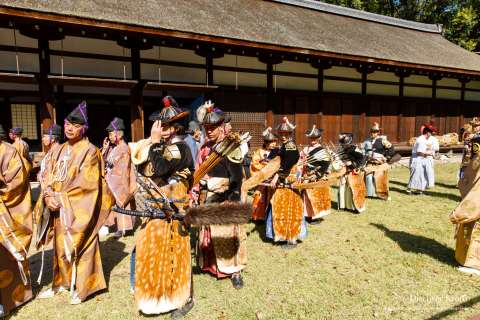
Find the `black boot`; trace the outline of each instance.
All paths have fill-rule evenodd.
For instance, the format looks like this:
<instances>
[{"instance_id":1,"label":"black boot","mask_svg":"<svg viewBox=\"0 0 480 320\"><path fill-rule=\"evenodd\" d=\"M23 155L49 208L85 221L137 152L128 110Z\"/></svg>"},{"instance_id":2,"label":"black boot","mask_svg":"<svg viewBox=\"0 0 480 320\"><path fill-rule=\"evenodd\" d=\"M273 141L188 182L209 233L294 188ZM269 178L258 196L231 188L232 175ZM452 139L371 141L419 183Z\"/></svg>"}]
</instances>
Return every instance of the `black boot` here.
<instances>
[{"instance_id":1,"label":"black boot","mask_svg":"<svg viewBox=\"0 0 480 320\"><path fill-rule=\"evenodd\" d=\"M194 302L193 299L190 299L185 305L178 309L175 309L171 314L171 319L176 320L182 319L193 307L194 306Z\"/></svg>"},{"instance_id":2,"label":"black boot","mask_svg":"<svg viewBox=\"0 0 480 320\"><path fill-rule=\"evenodd\" d=\"M242 275L240 273L236 273L234 274L233 274L231 279L233 287L238 290L244 287L242 286L244 285Z\"/></svg>"}]
</instances>

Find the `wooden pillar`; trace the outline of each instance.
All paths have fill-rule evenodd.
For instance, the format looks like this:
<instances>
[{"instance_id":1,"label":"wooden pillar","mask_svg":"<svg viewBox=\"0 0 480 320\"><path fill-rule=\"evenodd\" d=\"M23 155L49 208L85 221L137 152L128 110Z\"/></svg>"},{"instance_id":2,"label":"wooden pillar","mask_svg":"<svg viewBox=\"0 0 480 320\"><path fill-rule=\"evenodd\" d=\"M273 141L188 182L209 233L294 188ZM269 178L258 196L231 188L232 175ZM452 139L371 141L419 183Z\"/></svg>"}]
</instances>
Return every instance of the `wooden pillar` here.
<instances>
[{"instance_id":1,"label":"wooden pillar","mask_svg":"<svg viewBox=\"0 0 480 320\"><path fill-rule=\"evenodd\" d=\"M206 60L206 79L207 85L214 85L213 68L213 57L211 54L207 54L205 58Z\"/></svg>"},{"instance_id":2,"label":"wooden pillar","mask_svg":"<svg viewBox=\"0 0 480 320\"><path fill-rule=\"evenodd\" d=\"M398 77L399 77L399 97L404 97L405 79L406 78L410 76L410 73L407 71L399 71L394 74Z\"/></svg>"},{"instance_id":3,"label":"wooden pillar","mask_svg":"<svg viewBox=\"0 0 480 320\"><path fill-rule=\"evenodd\" d=\"M4 125L4 129L7 133L9 129L12 128L12 120L11 105L10 98L11 97L8 96L4 97L2 105L3 105L2 110L2 120L0 123Z\"/></svg>"},{"instance_id":4,"label":"wooden pillar","mask_svg":"<svg viewBox=\"0 0 480 320\"><path fill-rule=\"evenodd\" d=\"M441 77L443 76L436 74L431 74L429 77L430 80L432 80L432 99L436 99L437 95L437 81L443 78Z\"/></svg>"},{"instance_id":5,"label":"wooden pillar","mask_svg":"<svg viewBox=\"0 0 480 320\"><path fill-rule=\"evenodd\" d=\"M266 114L266 118L267 126L272 127L274 124L274 114L273 110L274 100L273 74L273 65L271 62L267 62L266 66L267 84L267 97Z\"/></svg>"},{"instance_id":6,"label":"wooden pillar","mask_svg":"<svg viewBox=\"0 0 480 320\"><path fill-rule=\"evenodd\" d=\"M459 127L463 125L464 121L465 105L465 98L466 84L471 80L467 78L463 78L458 80L461 82L461 101L459 113L458 120Z\"/></svg>"},{"instance_id":7,"label":"wooden pillar","mask_svg":"<svg viewBox=\"0 0 480 320\"><path fill-rule=\"evenodd\" d=\"M282 62L281 58L272 54L267 55L262 55L259 57L259 61L266 64L266 75L267 79L266 84L266 106L265 110L266 114L266 125L272 127L273 127L274 123L274 106L275 102L274 81L273 66Z\"/></svg>"},{"instance_id":8,"label":"wooden pillar","mask_svg":"<svg viewBox=\"0 0 480 320\"><path fill-rule=\"evenodd\" d=\"M397 119L398 119L397 126L397 134L396 141L401 142L402 142L402 133L404 121L403 117L404 103L405 103L403 99L400 99L399 102L398 107L399 113ZM406 78L410 76L410 72L403 70L405 71L400 71L395 73L396 76L399 77L399 97L402 98L404 97L405 79Z\"/></svg>"},{"instance_id":9,"label":"wooden pillar","mask_svg":"<svg viewBox=\"0 0 480 320\"><path fill-rule=\"evenodd\" d=\"M56 97L57 105L59 106L56 110L55 114L56 118L56 123L63 123L63 120L66 116L65 104L65 100L64 85L58 84L56 87Z\"/></svg>"},{"instance_id":10,"label":"wooden pillar","mask_svg":"<svg viewBox=\"0 0 480 320\"><path fill-rule=\"evenodd\" d=\"M199 47L195 50L195 54L205 58L205 72L206 76L205 81L208 86L214 85L214 59L224 57L224 52L222 49L214 47ZM205 100L213 100L213 92L209 91L204 94Z\"/></svg>"},{"instance_id":11,"label":"wooden pillar","mask_svg":"<svg viewBox=\"0 0 480 320\"><path fill-rule=\"evenodd\" d=\"M404 97L404 84L405 78L404 76L400 76L399 81L399 97Z\"/></svg>"},{"instance_id":12,"label":"wooden pillar","mask_svg":"<svg viewBox=\"0 0 480 320\"><path fill-rule=\"evenodd\" d=\"M318 68L317 73L317 90L319 95L323 95L324 91L324 72L325 68Z\"/></svg>"},{"instance_id":13,"label":"wooden pillar","mask_svg":"<svg viewBox=\"0 0 480 320\"><path fill-rule=\"evenodd\" d=\"M361 81L361 92L362 96L366 96L367 94L367 72L366 70L362 70L361 74L362 76Z\"/></svg>"},{"instance_id":14,"label":"wooden pillar","mask_svg":"<svg viewBox=\"0 0 480 320\"><path fill-rule=\"evenodd\" d=\"M466 84L471 80L467 79L459 79L459 80L461 83L461 101L464 102L465 100L465 98Z\"/></svg>"},{"instance_id":15,"label":"wooden pillar","mask_svg":"<svg viewBox=\"0 0 480 320\"><path fill-rule=\"evenodd\" d=\"M143 81L141 81L141 72L140 53L140 49L137 47L131 47L131 63L132 79L139 82L131 89L130 94L131 127L131 133L132 141L136 141L140 140L144 138L144 119L143 96L143 90L146 83Z\"/></svg>"},{"instance_id":16,"label":"wooden pillar","mask_svg":"<svg viewBox=\"0 0 480 320\"><path fill-rule=\"evenodd\" d=\"M324 90L325 70L331 68L331 65L321 61L311 62L312 67L317 68L317 94L316 99L317 99L316 103L317 107L317 117L316 122L317 126L322 127L324 126L323 121L323 100Z\"/></svg>"},{"instance_id":17,"label":"wooden pillar","mask_svg":"<svg viewBox=\"0 0 480 320\"><path fill-rule=\"evenodd\" d=\"M55 108L53 94L53 86L50 82L48 78L48 74L50 73L50 56L49 41L47 38L41 37L38 38L39 62L39 74L37 80L38 80L40 97L40 121L41 125L40 132L45 128L49 128L52 124L56 122Z\"/></svg>"},{"instance_id":18,"label":"wooden pillar","mask_svg":"<svg viewBox=\"0 0 480 320\"><path fill-rule=\"evenodd\" d=\"M366 96L367 94L367 80L368 74L372 73L375 71L371 65L363 65L365 66L360 65L357 69L358 72L361 73L361 92L362 96Z\"/></svg>"}]
</instances>

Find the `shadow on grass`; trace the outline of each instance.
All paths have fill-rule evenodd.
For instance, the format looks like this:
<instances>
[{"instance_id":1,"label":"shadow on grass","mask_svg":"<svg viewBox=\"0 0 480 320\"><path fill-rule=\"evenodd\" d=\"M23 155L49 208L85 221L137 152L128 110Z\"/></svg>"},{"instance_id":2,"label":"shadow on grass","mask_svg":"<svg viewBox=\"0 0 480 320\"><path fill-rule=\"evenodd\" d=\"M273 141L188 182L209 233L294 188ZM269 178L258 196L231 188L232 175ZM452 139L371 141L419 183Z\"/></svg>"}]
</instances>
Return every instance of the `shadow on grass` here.
<instances>
[{"instance_id":1,"label":"shadow on grass","mask_svg":"<svg viewBox=\"0 0 480 320\"><path fill-rule=\"evenodd\" d=\"M476 296L476 297L470 299L460 304L454 306L448 309L434 315L426 319L429 320L439 320L444 318L449 317L454 314L457 313L463 309L470 308L476 304L480 302L480 296ZM473 320L473 319L477 319L478 315L471 318Z\"/></svg>"},{"instance_id":2,"label":"shadow on grass","mask_svg":"<svg viewBox=\"0 0 480 320\"><path fill-rule=\"evenodd\" d=\"M450 200L457 202L461 201L461 197L458 195L438 192L436 191L427 190L423 192L423 196L428 196L436 198L442 198ZM407 195L409 195L406 189L404 189L396 187L390 187L389 190L392 191L398 192ZM417 195L410 195L413 197L419 196Z\"/></svg>"},{"instance_id":3,"label":"shadow on grass","mask_svg":"<svg viewBox=\"0 0 480 320\"><path fill-rule=\"evenodd\" d=\"M104 274L107 285L109 288L110 276L111 272L125 257L129 255L125 250L126 245L117 238L113 237L109 237L106 241L100 241L100 249L101 255Z\"/></svg>"},{"instance_id":4,"label":"shadow on grass","mask_svg":"<svg viewBox=\"0 0 480 320\"><path fill-rule=\"evenodd\" d=\"M451 189L457 189L458 187L456 183L455 184L451 184L439 182L435 182L435 185L438 186Z\"/></svg>"},{"instance_id":5,"label":"shadow on grass","mask_svg":"<svg viewBox=\"0 0 480 320\"><path fill-rule=\"evenodd\" d=\"M35 296L42 291L44 287L51 286L53 275L53 259L54 249L45 250L44 255L44 261L42 277L40 284L37 284L37 280L39 276L42 263L42 252L40 251L29 257L30 268L31 274L32 288ZM105 278L108 288L111 272L129 253L124 252L125 244L119 241L116 238L112 237L105 241L100 241L100 251L102 259L102 264Z\"/></svg>"},{"instance_id":6,"label":"shadow on grass","mask_svg":"<svg viewBox=\"0 0 480 320\"><path fill-rule=\"evenodd\" d=\"M266 237L266 225L264 221L257 221L255 222L254 223L254 228L249 232L247 232L247 238L251 234L256 232L259 236L263 243L272 241Z\"/></svg>"},{"instance_id":7,"label":"shadow on grass","mask_svg":"<svg viewBox=\"0 0 480 320\"><path fill-rule=\"evenodd\" d=\"M458 266L454 259L454 250L444 245L433 239L427 238L423 236L411 234L403 231L399 231L391 230L381 224L371 223L371 225L384 232L386 236L397 243L403 251L418 254L424 254L433 258L442 263L452 266Z\"/></svg>"},{"instance_id":8,"label":"shadow on grass","mask_svg":"<svg viewBox=\"0 0 480 320\"><path fill-rule=\"evenodd\" d=\"M395 180L391 180L390 179L389 184L393 184L405 187L406 189L408 184L408 183Z\"/></svg>"}]
</instances>

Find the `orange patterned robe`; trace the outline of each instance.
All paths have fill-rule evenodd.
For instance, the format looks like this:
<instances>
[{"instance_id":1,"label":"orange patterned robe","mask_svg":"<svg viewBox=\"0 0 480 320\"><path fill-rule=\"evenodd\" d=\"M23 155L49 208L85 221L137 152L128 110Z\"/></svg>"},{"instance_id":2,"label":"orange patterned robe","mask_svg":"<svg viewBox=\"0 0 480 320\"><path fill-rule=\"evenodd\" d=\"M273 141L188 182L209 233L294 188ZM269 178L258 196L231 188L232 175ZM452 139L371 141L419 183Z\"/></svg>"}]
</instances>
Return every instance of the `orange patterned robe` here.
<instances>
[{"instance_id":1,"label":"orange patterned robe","mask_svg":"<svg viewBox=\"0 0 480 320\"><path fill-rule=\"evenodd\" d=\"M258 186L255 190L252 203L253 210L252 215L252 220L257 221L261 221L265 220L266 211L271 198L272 192L271 188L267 186ZM262 161L269 155L270 151L262 148L258 148L252 155L252 160L250 166L250 171L252 175L261 170L267 163L266 161Z\"/></svg>"},{"instance_id":2,"label":"orange patterned robe","mask_svg":"<svg viewBox=\"0 0 480 320\"><path fill-rule=\"evenodd\" d=\"M136 188L136 180L134 167L130 158L130 152L127 144L122 139L118 145L109 151L104 157L106 172L105 178L108 186L114 196L117 206L121 208L131 209L135 209L135 203L132 197ZM135 218L132 216L125 215L112 211L109 216L106 222L106 226L111 226L116 225L118 231L126 231L133 230Z\"/></svg>"},{"instance_id":3,"label":"orange patterned robe","mask_svg":"<svg viewBox=\"0 0 480 320\"><path fill-rule=\"evenodd\" d=\"M0 303L3 307L5 315L15 308L29 301L32 297L29 267L27 257L27 253L32 237L31 195L27 172L20 155L13 146L0 141Z\"/></svg>"},{"instance_id":4,"label":"orange patterned robe","mask_svg":"<svg viewBox=\"0 0 480 320\"><path fill-rule=\"evenodd\" d=\"M53 282L53 289L73 287L82 301L92 294L106 288L100 254L98 231L106 219L114 200L107 187L102 175L103 171L100 151L85 138L71 146L66 142L55 150L46 169L46 187L55 192L55 196L61 207L59 211L51 213L47 232L37 241L37 249L47 244L53 239L54 243ZM42 190L34 212L36 219L47 209L44 203Z\"/></svg>"},{"instance_id":5,"label":"orange patterned robe","mask_svg":"<svg viewBox=\"0 0 480 320\"><path fill-rule=\"evenodd\" d=\"M338 201L339 209L345 209L354 211L358 213L365 211L366 205L366 191L365 180L363 171L349 171L345 176L341 177L339 184L338 195Z\"/></svg>"},{"instance_id":6,"label":"orange patterned robe","mask_svg":"<svg viewBox=\"0 0 480 320\"><path fill-rule=\"evenodd\" d=\"M304 208L304 215L312 220L319 219L330 214L331 208L331 195L330 188L327 184L327 186L320 188L311 189L307 189L302 191L303 204ZM318 145L313 147L309 146L305 147L300 154L300 162L305 162L311 150L321 145ZM301 176L305 176L308 172L307 171L306 163L301 167L299 167Z\"/></svg>"},{"instance_id":7,"label":"orange patterned robe","mask_svg":"<svg viewBox=\"0 0 480 320\"><path fill-rule=\"evenodd\" d=\"M135 283L135 298L138 310L145 314L159 314L169 312L180 308L186 304L192 296L192 286L190 234L177 219L145 219L137 235L136 244ZM181 138L175 137L168 143L145 146L149 151L148 161L138 166L139 178L139 189L136 194L138 209L142 211L146 209L146 205L162 209L164 197L173 201L180 212L184 212L189 204L188 192L190 187L189 181L193 171L193 161L190 150ZM157 188L144 188L151 182L148 177L161 189L163 195L158 192Z\"/></svg>"}]
</instances>

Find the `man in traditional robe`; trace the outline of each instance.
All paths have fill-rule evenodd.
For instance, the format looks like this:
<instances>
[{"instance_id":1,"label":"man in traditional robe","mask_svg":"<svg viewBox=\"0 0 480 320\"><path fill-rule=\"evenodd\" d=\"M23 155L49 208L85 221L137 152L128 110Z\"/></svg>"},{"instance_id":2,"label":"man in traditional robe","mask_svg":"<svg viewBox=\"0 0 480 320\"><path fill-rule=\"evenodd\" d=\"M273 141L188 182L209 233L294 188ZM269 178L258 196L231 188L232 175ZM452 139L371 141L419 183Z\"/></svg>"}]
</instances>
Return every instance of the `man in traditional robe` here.
<instances>
[{"instance_id":1,"label":"man in traditional robe","mask_svg":"<svg viewBox=\"0 0 480 320\"><path fill-rule=\"evenodd\" d=\"M99 150L91 144L85 134L88 128L87 105L83 101L78 107L69 114L65 120L64 129L67 141L53 152L52 159L46 169L46 182L35 209L35 214L39 231L37 243L37 249L43 249L53 239L54 254L53 269L53 281L52 288L40 294L38 298L49 298L60 292L70 290L70 304L79 304L92 294L106 288L101 259L98 235L98 231L105 221L113 203L113 198L110 193L103 178L102 158Z\"/></svg>"},{"instance_id":2,"label":"man in traditional robe","mask_svg":"<svg viewBox=\"0 0 480 320\"><path fill-rule=\"evenodd\" d=\"M105 140L102 150L102 154L105 165L106 172L105 179L109 188L113 195L117 206L126 209L135 209L135 203L133 198L136 187L136 178L134 168L131 161L129 149L123 138L124 136L125 125L122 119L115 117L111 122L107 128L108 136ZM103 228L107 228L107 234L110 227L115 227L116 231L114 237L121 237L133 232L134 222L134 217L125 215L112 210Z\"/></svg>"},{"instance_id":3,"label":"man in traditional robe","mask_svg":"<svg viewBox=\"0 0 480 320\"><path fill-rule=\"evenodd\" d=\"M199 260L201 269L212 274L220 279L230 277L234 288L239 289L243 287L243 280L241 272L245 267L247 259L246 246L246 233L241 225L211 225L201 227L199 238ZM243 175L242 163L243 159L243 153L240 147L223 159L203 178L200 184L200 203L212 204L233 201L240 201L240 193ZM197 110L197 117L204 127L207 135L207 141L200 149L196 164L196 169L206 160L215 145L223 140L225 136L225 125L226 115L212 104L208 102Z\"/></svg>"},{"instance_id":4,"label":"man in traditional robe","mask_svg":"<svg viewBox=\"0 0 480 320\"><path fill-rule=\"evenodd\" d=\"M138 309L145 314L158 314L170 312L173 319L178 319L186 315L193 308L190 238L188 231L183 229L182 222L173 217L167 218L145 219L137 236L135 253L132 260L134 268L134 293ZM137 146L141 149L131 153L135 156L139 177L139 185L137 209L143 211L159 209L171 213L185 213L189 203L188 192L191 187L194 164L190 150L183 138L185 131L184 121L189 112L182 109L171 96L165 96L163 100L163 106L161 110L153 113L149 118L153 123L151 137L131 146L134 150ZM136 154L143 154L147 156L138 158Z\"/></svg>"},{"instance_id":5,"label":"man in traditional robe","mask_svg":"<svg viewBox=\"0 0 480 320\"><path fill-rule=\"evenodd\" d=\"M56 124L52 124L49 128L43 130L42 140L42 144L45 151L45 154L43 158L40 163L40 169L37 177L41 187L43 187L46 181L45 170L47 168L48 164L52 159L52 156L56 149L60 146L60 142L62 134L62 128Z\"/></svg>"},{"instance_id":6,"label":"man in traditional robe","mask_svg":"<svg viewBox=\"0 0 480 320\"><path fill-rule=\"evenodd\" d=\"M435 153L435 141L431 138L436 129L430 125L425 125L422 130L422 134L417 138L412 150L412 154L410 166L410 177L408 185L408 193L413 194L422 194L425 189L434 185L434 178L433 157Z\"/></svg>"},{"instance_id":7,"label":"man in traditional robe","mask_svg":"<svg viewBox=\"0 0 480 320\"><path fill-rule=\"evenodd\" d=\"M272 151L276 153L277 145L277 139L270 126L263 131L262 136L264 141L262 146L253 152L252 156L252 160L250 164L250 173L253 175L261 170L266 166L270 159L269 156ZM269 204L272 193L271 187L265 184L257 187L253 196L252 207L253 207L252 220L256 222L265 220L266 211Z\"/></svg>"},{"instance_id":8,"label":"man in traditional robe","mask_svg":"<svg viewBox=\"0 0 480 320\"><path fill-rule=\"evenodd\" d=\"M22 160L16 149L5 141L5 131L0 124L0 318L7 315L14 309L32 299L32 293L27 253L31 242L33 225L32 221L30 188L27 173Z\"/></svg>"},{"instance_id":9,"label":"man in traditional robe","mask_svg":"<svg viewBox=\"0 0 480 320\"><path fill-rule=\"evenodd\" d=\"M32 168L32 160L30 157L28 144L22 139L23 132L23 128L21 127L15 127L11 129L10 128L9 136L12 141L13 141L13 145L20 155L27 171L27 175L29 174Z\"/></svg>"},{"instance_id":10,"label":"man in traditional robe","mask_svg":"<svg viewBox=\"0 0 480 320\"><path fill-rule=\"evenodd\" d=\"M367 158L367 162L372 165L381 165L387 163L389 158L393 157L395 151L393 146L387 139L386 135L380 135L381 128L378 123L374 122L374 124L370 130L370 137L364 141L363 147ZM370 173L366 175L365 180L367 196L373 198L379 198L383 200L389 200L388 169L386 170L381 170Z\"/></svg>"},{"instance_id":11,"label":"man in traditional robe","mask_svg":"<svg viewBox=\"0 0 480 320\"><path fill-rule=\"evenodd\" d=\"M349 210L359 214L365 210L366 190L364 178L364 173L362 168L365 164L366 158L362 151L353 143L353 133L339 133L340 152L342 160L346 169L346 174L339 179L338 200L338 205L339 209Z\"/></svg>"},{"instance_id":12,"label":"man in traditional robe","mask_svg":"<svg viewBox=\"0 0 480 320\"><path fill-rule=\"evenodd\" d=\"M313 125L312 130L307 130L306 135L310 142L300 153L300 159L297 168L299 176L299 180L303 182L314 182L322 179L328 172L330 164L329 155L321 143L322 134L323 130ZM302 197L304 205L304 216L308 217L310 224L315 224L320 222L322 218L330 214L331 206L331 194L329 185L325 185L324 187L312 189L307 189L302 191Z\"/></svg>"},{"instance_id":13,"label":"man in traditional robe","mask_svg":"<svg viewBox=\"0 0 480 320\"><path fill-rule=\"evenodd\" d=\"M464 176L459 183L459 187L462 200L450 215L450 221L456 226L455 233L456 244L455 253L455 258L462 267L459 268L460 271L480 275L480 257L478 253L480 252L480 227L478 223L480 216L480 204L478 200L480 196L480 136L476 136L471 139L470 159L464 170Z\"/></svg>"},{"instance_id":14,"label":"man in traditional robe","mask_svg":"<svg viewBox=\"0 0 480 320\"><path fill-rule=\"evenodd\" d=\"M275 128L280 141L280 147L277 152L269 154L269 158L280 157L280 166L279 170L274 176L272 180L271 185L274 190L267 213L266 224L266 237L276 242L286 242L281 246L286 249L294 248L297 244L297 240L306 237L307 232L305 218L303 214L303 204L300 192L291 188L291 184L297 180L297 172L296 165L300 156L298 149L292 137L295 128L294 124L290 123L287 117L283 117L281 123Z\"/></svg>"}]
</instances>

